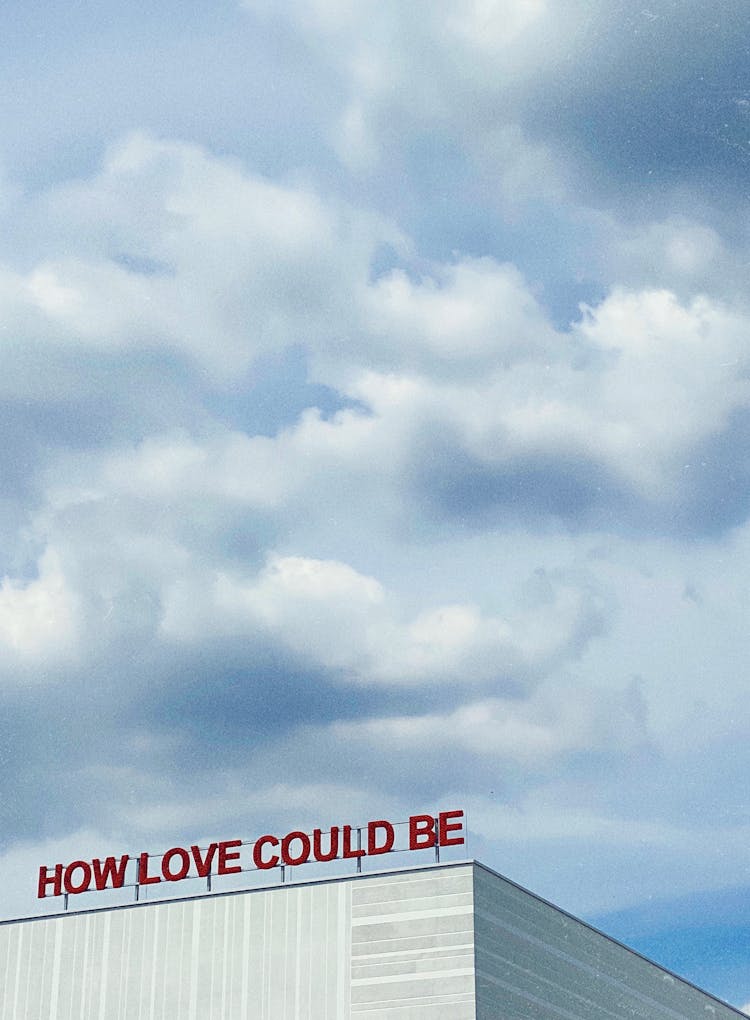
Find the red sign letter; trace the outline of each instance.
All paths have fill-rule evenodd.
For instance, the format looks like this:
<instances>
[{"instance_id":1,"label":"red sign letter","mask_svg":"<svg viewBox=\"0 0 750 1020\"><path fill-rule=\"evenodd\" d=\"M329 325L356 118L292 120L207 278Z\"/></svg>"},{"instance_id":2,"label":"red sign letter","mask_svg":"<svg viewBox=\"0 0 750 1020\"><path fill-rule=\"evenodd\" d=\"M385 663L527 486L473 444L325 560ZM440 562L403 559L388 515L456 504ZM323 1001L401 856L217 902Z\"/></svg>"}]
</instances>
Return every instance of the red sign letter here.
<instances>
[{"instance_id":1,"label":"red sign letter","mask_svg":"<svg viewBox=\"0 0 750 1020\"><path fill-rule=\"evenodd\" d=\"M384 820L368 822L368 855L376 855L386 853L392 849L395 839L395 832L392 824ZM382 829L385 833L385 837L382 844L378 845L376 837L378 829Z\"/></svg>"},{"instance_id":2,"label":"red sign letter","mask_svg":"<svg viewBox=\"0 0 750 1020\"><path fill-rule=\"evenodd\" d=\"M365 855L365 849L352 849L351 842L352 827L346 824L343 828L344 839L343 840L343 858L357 858Z\"/></svg>"},{"instance_id":3,"label":"red sign letter","mask_svg":"<svg viewBox=\"0 0 750 1020\"><path fill-rule=\"evenodd\" d=\"M219 843L219 849L218 874L222 875L239 873L242 869L240 864L229 866L226 862L238 860L240 856L239 851L228 852L228 848L237 847L241 847L241 840L237 839L230 841L226 841Z\"/></svg>"},{"instance_id":4,"label":"red sign letter","mask_svg":"<svg viewBox=\"0 0 750 1020\"><path fill-rule=\"evenodd\" d=\"M161 868L163 877L167 881L178 881L186 878L190 867L190 856L184 848L176 847L167 851L162 858L162 864ZM181 861L178 872L173 873L170 868L171 860L176 857L179 857Z\"/></svg>"},{"instance_id":5,"label":"red sign letter","mask_svg":"<svg viewBox=\"0 0 750 1020\"><path fill-rule=\"evenodd\" d=\"M439 846L463 845L465 841L463 836L450 837L449 833L453 832L462 831L463 825L462 821L458 821L454 822L453 819L463 819L463 811L458 810L454 811L441 812L439 815Z\"/></svg>"},{"instance_id":6,"label":"red sign letter","mask_svg":"<svg viewBox=\"0 0 750 1020\"><path fill-rule=\"evenodd\" d=\"M284 864L294 866L302 864L308 861L311 848L309 836L305 833L300 831L293 831L285 836L282 842L281 849L281 858ZM290 844L296 840L300 841L301 845L301 849L298 855L294 856L290 853Z\"/></svg>"},{"instance_id":7,"label":"red sign letter","mask_svg":"<svg viewBox=\"0 0 750 1020\"><path fill-rule=\"evenodd\" d=\"M315 860L321 862L326 862L335 859L338 853L339 833L339 828L335 825L330 831L330 846L328 851L324 854L321 847L321 841L322 831L319 829L314 829L313 834L313 855Z\"/></svg>"},{"instance_id":8,"label":"red sign letter","mask_svg":"<svg viewBox=\"0 0 750 1020\"><path fill-rule=\"evenodd\" d=\"M279 863L279 856L274 854L266 862L262 858L261 852L264 845L279 846L279 840L275 837L271 835L264 835L255 842L253 850L253 859L255 867L261 870L267 870L276 867Z\"/></svg>"},{"instance_id":9,"label":"red sign letter","mask_svg":"<svg viewBox=\"0 0 750 1020\"><path fill-rule=\"evenodd\" d=\"M202 858L200 847L195 845L191 846L191 850L196 866L198 876L204 878L209 874L211 867L212 861L218 845L217 843L211 843L207 850L205 859Z\"/></svg>"},{"instance_id":10,"label":"red sign letter","mask_svg":"<svg viewBox=\"0 0 750 1020\"><path fill-rule=\"evenodd\" d=\"M95 886L97 890L102 890L106 888L107 883L110 878L112 879L112 888L121 888L124 882L127 864L129 859L129 855L125 855L120 858L119 866L116 863L115 858L111 856L106 858L103 865L100 859L94 859L92 862L93 866Z\"/></svg>"},{"instance_id":11,"label":"red sign letter","mask_svg":"<svg viewBox=\"0 0 750 1020\"><path fill-rule=\"evenodd\" d=\"M47 894L46 891L48 885L53 884L53 896L60 896L62 892L63 865L58 863L55 867L54 876L49 876L47 867L40 867L39 871L38 894L38 898L45 898Z\"/></svg>"},{"instance_id":12,"label":"red sign letter","mask_svg":"<svg viewBox=\"0 0 750 1020\"><path fill-rule=\"evenodd\" d=\"M411 817L409 821L410 844L409 849L414 850L434 847L436 839L435 826L435 820L431 816L425 815L417 815Z\"/></svg>"},{"instance_id":13,"label":"red sign letter","mask_svg":"<svg viewBox=\"0 0 750 1020\"><path fill-rule=\"evenodd\" d=\"M148 876L148 866L149 856L147 852L142 852L139 859L138 880L139 885L147 885L161 882L161 878L158 876Z\"/></svg>"},{"instance_id":14,"label":"red sign letter","mask_svg":"<svg viewBox=\"0 0 750 1020\"><path fill-rule=\"evenodd\" d=\"M65 870L64 877L64 886L67 893L74 894L81 893L88 890L91 883L92 875L91 867L87 862L81 861L75 861L69 865ZM76 870L81 870L82 874L82 879L78 885L73 883L72 877Z\"/></svg>"}]
</instances>

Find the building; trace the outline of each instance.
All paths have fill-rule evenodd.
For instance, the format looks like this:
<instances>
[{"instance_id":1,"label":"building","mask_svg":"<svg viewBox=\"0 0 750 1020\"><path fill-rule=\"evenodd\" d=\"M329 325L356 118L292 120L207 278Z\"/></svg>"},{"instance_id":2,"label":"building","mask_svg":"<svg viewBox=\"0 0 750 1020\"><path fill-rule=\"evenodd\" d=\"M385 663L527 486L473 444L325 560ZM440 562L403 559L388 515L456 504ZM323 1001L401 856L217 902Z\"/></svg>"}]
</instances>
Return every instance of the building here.
<instances>
[{"instance_id":1,"label":"building","mask_svg":"<svg viewBox=\"0 0 750 1020\"><path fill-rule=\"evenodd\" d=\"M0 1020L357 1020L721 1020L744 1015L474 861L382 872L55 915L0 924Z\"/></svg>"}]
</instances>

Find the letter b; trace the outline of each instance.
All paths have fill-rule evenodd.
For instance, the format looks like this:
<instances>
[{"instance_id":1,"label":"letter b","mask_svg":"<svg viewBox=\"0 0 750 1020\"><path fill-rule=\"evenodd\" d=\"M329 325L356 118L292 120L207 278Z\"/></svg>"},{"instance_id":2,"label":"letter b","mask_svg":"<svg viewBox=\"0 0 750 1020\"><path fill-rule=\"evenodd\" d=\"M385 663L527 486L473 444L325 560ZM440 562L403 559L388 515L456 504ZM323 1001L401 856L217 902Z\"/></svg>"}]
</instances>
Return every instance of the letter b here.
<instances>
[{"instance_id":1,"label":"letter b","mask_svg":"<svg viewBox=\"0 0 750 1020\"><path fill-rule=\"evenodd\" d=\"M436 842L435 821L433 817L426 815L415 815L410 818L409 823L409 850L424 849L434 847Z\"/></svg>"}]
</instances>

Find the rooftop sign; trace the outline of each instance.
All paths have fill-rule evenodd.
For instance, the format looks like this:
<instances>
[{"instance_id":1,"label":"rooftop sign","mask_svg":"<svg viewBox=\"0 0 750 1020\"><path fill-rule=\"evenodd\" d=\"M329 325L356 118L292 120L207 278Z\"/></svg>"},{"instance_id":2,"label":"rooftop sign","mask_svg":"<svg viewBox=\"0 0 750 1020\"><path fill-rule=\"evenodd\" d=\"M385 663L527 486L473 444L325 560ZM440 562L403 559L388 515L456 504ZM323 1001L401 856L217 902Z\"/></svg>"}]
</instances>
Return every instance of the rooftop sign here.
<instances>
[{"instance_id":1,"label":"rooftop sign","mask_svg":"<svg viewBox=\"0 0 750 1020\"><path fill-rule=\"evenodd\" d=\"M463 810L442 811L435 816L420 814L411 816L407 822L392 823L381 818L360 826L335 826L328 830L314 828L312 834L295 829L282 836L265 834L252 841L236 839L213 842L206 847L195 845L188 847L176 846L159 855L143 852L134 856L127 854L39 867L38 898L64 896L67 909L68 896L87 892L134 887L137 901L140 888L192 878L204 878L211 889L211 877L280 868L283 882L286 868L314 862L354 859L360 871L362 858L378 856L402 850L425 850L433 848L438 859L440 847L465 845ZM405 827L405 845L397 847L396 827ZM135 881L126 882L128 870L135 873Z\"/></svg>"}]
</instances>

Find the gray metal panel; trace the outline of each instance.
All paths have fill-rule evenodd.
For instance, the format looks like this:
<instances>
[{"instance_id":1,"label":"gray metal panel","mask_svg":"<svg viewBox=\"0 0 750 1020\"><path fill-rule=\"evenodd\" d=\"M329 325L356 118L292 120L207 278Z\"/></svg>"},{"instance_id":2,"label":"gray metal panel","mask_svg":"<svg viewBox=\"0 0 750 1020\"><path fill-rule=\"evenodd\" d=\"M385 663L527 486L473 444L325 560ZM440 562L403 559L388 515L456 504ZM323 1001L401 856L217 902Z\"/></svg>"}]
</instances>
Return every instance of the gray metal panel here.
<instances>
[{"instance_id":1,"label":"gray metal panel","mask_svg":"<svg viewBox=\"0 0 750 1020\"><path fill-rule=\"evenodd\" d=\"M477 1020L662 1020L728 1020L742 1015L704 993L517 886L477 865L475 869L475 926L477 998Z\"/></svg>"},{"instance_id":2,"label":"gray metal panel","mask_svg":"<svg viewBox=\"0 0 750 1020\"><path fill-rule=\"evenodd\" d=\"M475 1020L473 959L472 864L347 879L74 914L0 925L0 1020L350 1020L354 1016L368 1020Z\"/></svg>"},{"instance_id":3,"label":"gray metal panel","mask_svg":"<svg viewBox=\"0 0 750 1020\"><path fill-rule=\"evenodd\" d=\"M352 1017L375 1020L475 1020L474 990L473 888L472 866L457 869L407 872L352 887Z\"/></svg>"},{"instance_id":4,"label":"gray metal panel","mask_svg":"<svg viewBox=\"0 0 750 1020\"><path fill-rule=\"evenodd\" d=\"M349 1020L350 956L350 886L345 883L332 883L229 896L218 896L47 919L0 927L0 1017L4 1020L216 1020L293 1020Z\"/></svg>"}]
</instances>

